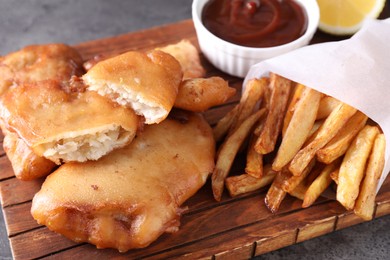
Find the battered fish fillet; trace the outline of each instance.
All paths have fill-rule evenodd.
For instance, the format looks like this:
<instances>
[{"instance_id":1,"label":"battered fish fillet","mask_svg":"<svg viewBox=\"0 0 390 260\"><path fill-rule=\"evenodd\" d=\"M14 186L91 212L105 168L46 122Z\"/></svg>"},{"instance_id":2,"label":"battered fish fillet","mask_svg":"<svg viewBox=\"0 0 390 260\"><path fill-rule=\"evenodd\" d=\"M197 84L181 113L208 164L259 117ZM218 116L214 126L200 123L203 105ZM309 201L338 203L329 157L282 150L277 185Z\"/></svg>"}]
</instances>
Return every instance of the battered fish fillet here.
<instances>
[{"instance_id":1,"label":"battered fish fillet","mask_svg":"<svg viewBox=\"0 0 390 260\"><path fill-rule=\"evenodd\" d=\"M83 74L82 63L82 59L76 50L69 46L62 44L49 44L45 45L35 45L29 46L0 58L0 94L4 93L9 87L26 83L31 84L51 80L63 85L68 85L69 80L74 76L79 76ZM10 161L16 177L22 180L31 180L45 176L50 173L55 166L53 162L43 157L36 155L26 143L17 134L10 132L4 127L2 127L5 136L3 143L3 147Z\"/></svg>"},{"instance_id":2,"label":"battered fish fillet","mask_svg":"<svg viewBox=\"0 0 390 260\"><path fill-rule=\"evenodd\" d=\"M178 61L170 55L163 52L154 50L146 53L138 52L129 52L101 61L91 68L83 77L84 82L88 85L88 89L107 97L121 105L130 107L139 115L144 116L146 124L158 123L165 119L172 108L175 101L182 78L182 73L180 65Z\"/></svg>"},{"instance_id":3,"label":"battered fish fillet","mask_svg":"<svg viewBox=\"0 0 390 260\"><path fill-rule=\"evenodd\" d=\"M26 83L35 83L47 80L56 81L60 84L68 81L73 75L80 76L82 75L84 71L82 67L82 58L76 50L64 44L49 44L45 45L33 45L29 46L0 58L0 95L9 87L15 84L19 85Z\"/></svg>"},{"instance_id":4,"label":"battered fish fillet","mask_svg":"<svg viewBox=\"0 0 390 260\"><path fill-rule=\"evenodd\" d=\"M78 242L85 241L94 244L99 248L116 248L123 253L129 249L146 247L163 233L177 231L179 224L181 210L180 205L197 191L205 182L209 174L214 168L215 145L210 127L200 115L188 113L176 120L170 117L159 124L147 125L142 133L127 147L114 151L97 161L89 161L85 163L72 163L64 164L47 178L40 191L33 198L31 213L38 223L45 225L50 229Z\"/></svg>"},{"instance_id":5,"label":"battered fish fillet","mask_svg":"<svg viewBox=\"0 0 390 260\"><path fill-rule=\"evenodd\" d=\"M45 81L38 84L26 84L18 86L12 86L0 97L0 116L1 124L7 131L16 133L33 151L36 155L45 157L58 164L62 162L96 160L114 149L127 145L134 137L139 125L139 119L132 110L118 105L92 91L84 91L83 87L77 89L77 85L72 87L59 85L56 81Z\"/></svg>"},{"instance_id":6,"label":"battered fish fillet","mask_svg":"<svg viewBox=\"0 0 390 260\"><path fill-rule=\"evenodd\" d=\"M55 163L43 157L36 155L18 135L14 133L10 132L5 135L3 142L3 147L11 163L14 173L17 178L25 181L30 180L36 179L48 175L51 171L56 165Z\"/></svg>"},{"instance_id":7,"label":"battered fish fillet","mask_svg":"<svg viewBox=\"0 0 390 260\"><path fill-rule=\"evenodd\" d=\"M186 40L183 40L175 44L168 45L164 47L158 48L158 49L171 55L178 60L182 68L183 74L183 79L200 78L204 77L206 73L205 70L201 64L198 51L194 45L190 41Z\"/></svg>"}]
</instances>

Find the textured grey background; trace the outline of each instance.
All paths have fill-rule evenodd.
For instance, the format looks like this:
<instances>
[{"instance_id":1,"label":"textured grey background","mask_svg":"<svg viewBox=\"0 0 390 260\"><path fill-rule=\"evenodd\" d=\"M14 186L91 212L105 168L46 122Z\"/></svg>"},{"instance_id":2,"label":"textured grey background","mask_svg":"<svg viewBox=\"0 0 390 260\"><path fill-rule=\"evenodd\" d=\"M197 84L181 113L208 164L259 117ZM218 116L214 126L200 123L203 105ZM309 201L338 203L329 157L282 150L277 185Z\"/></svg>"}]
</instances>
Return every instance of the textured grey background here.
<instances>
[{"instance_id":1,"label":"textured grey background","mask_svg":"<svg viewBox=\"0 0 390 260\"><path fill-rule=\"evenodd\" d=\"M191 14L191 0L110 0L0 0L0 56L29 44L55 42L64 42L70 44L106 37L190 18ZM318 260L325 259L390 259L390 215L373 221L342 230L258 257L258 259L314 259ZM12 259L2 214L0 214L0 259Z\"/></svg>"}]
</instances>

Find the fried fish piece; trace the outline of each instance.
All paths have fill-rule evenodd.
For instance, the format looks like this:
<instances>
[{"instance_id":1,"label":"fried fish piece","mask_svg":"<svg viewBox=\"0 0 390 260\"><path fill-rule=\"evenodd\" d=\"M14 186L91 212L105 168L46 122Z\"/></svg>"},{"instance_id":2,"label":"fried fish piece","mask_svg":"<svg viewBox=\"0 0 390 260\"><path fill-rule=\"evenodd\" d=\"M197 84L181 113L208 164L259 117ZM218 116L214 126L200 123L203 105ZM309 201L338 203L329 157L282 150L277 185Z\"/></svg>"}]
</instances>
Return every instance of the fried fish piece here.
<instances>
[{"instance_id":1,"label":"fried fish piece","mask_svg":"<svg viewBox=\"0 0 390 260\"><path fill-rule=\"evenodd\" d=\"M210 127L200 114L186 114L178 116L176 120L170 116L159 124L147 125L144 130L131 144L124 148L116 150L97 161L89 161L85 163L68 163L63 165L48 177L42 186L41 190L34 196L31 212L34 218L41 224L45 225L50 229L78 242L84 241L94 244L99 248L116 248L122 252L135 248L141 248L147 246L165 232L172 232L178 230L182 203L197 192L204 183L214 167L215 144Z\"/></svg>"},{"instance_id":2,"label":"fried fish piece","mask_svg":"<svg viewBox=\"0 0 390 260\"><path fill-rule=\"evenodd\" d=\"M3 143L3 147L10 161L15 175L18 179L26 181L36 179L48 175L51 171L56 165L55 163L43 157L36 155L18 135L9 131L4 137Z\"/></svg>"},{"instance_id":3,"label":"fried fish piece","mask_svg":"<svg viewBox=\"0 0 390 260\"><path fill-rule=\"evenodd\" d=\"M125 146L133 139L139 125L139 119L132 110L118 105L92 91L87 91L83 88L71 87L60 85L56 82L47 80L37 84L26 84L18 86L12 86L0 97L0 113L1 125L8 131L16 133L33 151L36 155L45 157L58 164L62 162L95 160L115 149Z\"/></svg>"},{"instance_id":4,"label":"fried fish piece","mask_svg":"<svg viewBox=\"0 0 390 260\"><path fill-rule=\"evenodd\" d=\"M146 124L158 123L165 119L172 108L175 101L182 78L182 73L180 65L178 61L170 55L161 51L155 50L144 53L132 51L101 61L91 68L83 77L84 82L88 85L88 89L107 97L121 105L130 107L139 115L144 116Z\"/></svg>"},{"instance_id":5,"label":"fried fish piece","mask_svg":"<svg viewBox=\"0 0 390 260\"><path fill-rule=\"evenodd\" d=\"M15 84L34 83L48 80L52 81L54 80L61 84L68 81L73 75L80 76L84 73L82 65L82 59L78 52L73 48L64 44L47 44L45 45L33 45L29 46L0 58L0 95L9 87Z\"/></svg>"},{"instance_id":6,"label":"fried fish piece","mask_svg":"<svg viewBox=\"0 0 390 260\"><path fill-rule=\"evenodd\" d=\"M164 47L158 48L158 49L171 55L178 60L182 68L183 74L183 80L194 78L200 78L204 77L206 73L205 70L201 64L198 51L194 45L188 40L185 39L175 44L168 45Z\"/></svg>"},{"instance_id":7,"label":"fried fish piece","mask_svg":"<svg viewBox=\"0 0 390 260\"><path fill-rule=\"evenodd\" d=\"M11 86L22 85L26 83L31 84L36 84L45 81L54 81L58 84L69 85L68 81L75 76L81 76L84 72L82 66L82 59L78 52L73 48L64 44L48 44L44 45L33 45L29 46L0 58L0 95L6 91ZM30 180L45 176L56 166L53 162L43 157L36 155L28 145L15 133L9 132L5 127L1 126L5 136L4 138L3 147L10 161L16 177L22 180Z\"/></svg>"}]
</instances>

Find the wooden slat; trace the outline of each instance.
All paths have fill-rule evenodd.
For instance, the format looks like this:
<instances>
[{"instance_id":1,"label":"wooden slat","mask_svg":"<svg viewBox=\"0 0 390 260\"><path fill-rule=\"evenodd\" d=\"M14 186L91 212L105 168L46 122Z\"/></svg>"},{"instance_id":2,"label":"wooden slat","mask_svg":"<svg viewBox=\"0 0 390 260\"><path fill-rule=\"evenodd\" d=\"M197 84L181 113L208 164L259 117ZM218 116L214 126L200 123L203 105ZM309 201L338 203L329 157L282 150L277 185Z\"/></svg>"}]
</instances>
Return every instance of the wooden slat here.
<instances>
[{"instance_id":1,"label":"wooden slat","mask_svg":"<svg viewBox=\"0 0 390 260\"><path fill-rule=\"evenodd\" d=\"M196 40L195 31L192 20L190 19L178 23L161 26L140 31L121 35L118 36L81 43L75 46L80 52L85 60L92 58L95 54L102 54L111 55L133 50L146 50L180 41L185 38L190 39L195 42ZM145 37L147 35L150 37Z\"/></svg>"},{"instance_id":2,"label":"wooden slat","mask_svg":"<svg viewBox=\"0 0 390 260\"><path fill-rule=\"evenodd\" d=\"M252 258L255 247L255 242L251 242L246 244L241 245L238 247L234 248L234 247L226 251L219 253L215 254L214 257L215 260L226 260L243 259L247 259Z\"/></svg>"},{"instance_id":3,"label":"wooden slat","mask_svg":"<svg viewBox=\"0 0 390 260\"><path fill-rule=\"evenodd\" d=\"M264 237L256 241L256 249L254 253L256 256L270 252L290 245L294 244L296 240L298 229L293 229L295 230L284 230L270 237Z\"/></svg>"},{"instance_id":4,"label":"wooden slat","mask_svg":"<svg viewBox=\"0 0 390 260\"><path fill-rule=\"evenodd\" d=\"M51 253L77 245L78 244L74 242L65 238L61 235L51 231L46 228L39 228L30 232L24 233L14 237L10 237L10 243L14 258L17 259L31 259L50 254Z\"/></svg>"},{"instance_id":5,"label":"wooden slat","mask_svg":"<svg viewBox=\"0 0 390 260\"><path fill-rule=\"evenodd\" d=\"M8 236L13 236L19 233L24 232L41 226L35 221L30 213L31 206L31 202L27 202L21 204L8 207L3 210L5 220L7 228Z\"/></svg>"},{"instance_id":6,"label":"wooden slat","mask_svg":"<svg viewBox=\"0 0 390 260\"><path fill-rule=\"evenodd\" d=\"M390 200L389 200L382 202L378 202L377 204L375 217L379 217L383 216L388 215L390 214Z\"/></svg>"},{"instance_id":7,"label":"wooden slat","mask_svg":"<svg viewBox=\"0 0 390 260\"><path fill-rule=\"evenodd\" d=\"M1 201L3 208L8 206L26 202L31 200L36 192L40 189L43 180L41 179L30 181L26 181L24 182L15 178L9 179L0 182L0 187Z\"/></svg>"},{"instance_id":8,"label":"wooden slat","mask_svg":"<svg viewBox=\"0 0 390 260\"><path fill-rule=\"evenodd\" d=\"M1 157L0 158L0 181L4 179L6 179L14 176L14 175L9 159L5 156Z\"/></svg>"},{"instance_id":9,"label":"wooden slat","mask_svg":"<svg viewBox=\"0 0 390 260\"><path fill-rule=\"evenodd\" d=\"M353 211L349 211L342 214L338 217L338 218L336 230L338 230L358 224L363 222L364 220L354 214Z\"/></svg>"},{"instance_id":10,"label":"wooden slat","mask_svg":"<svg viewBox=\"0 0 390 260\"><path fill-rule=\"evenodd\" d=\"M319 236L332 232L335 228L337 216L332 216L325 218L324 216L313 223L309 223L303 227L299 228L296 242L299 243L313 238Z\"/></svg>"},{"instance_id":11,"label":"wooden slat","mask_svg":"<svg viewBox=\"0 0 390 260\"><path fill-rule=\"evenodd\" d=\"M378 193L377 197L376 198L377 203L376 208L375 217L379 217L383 216L388 215L390 214L390 173L388 177L387 177Z\"/></svg>"}]
</instances>

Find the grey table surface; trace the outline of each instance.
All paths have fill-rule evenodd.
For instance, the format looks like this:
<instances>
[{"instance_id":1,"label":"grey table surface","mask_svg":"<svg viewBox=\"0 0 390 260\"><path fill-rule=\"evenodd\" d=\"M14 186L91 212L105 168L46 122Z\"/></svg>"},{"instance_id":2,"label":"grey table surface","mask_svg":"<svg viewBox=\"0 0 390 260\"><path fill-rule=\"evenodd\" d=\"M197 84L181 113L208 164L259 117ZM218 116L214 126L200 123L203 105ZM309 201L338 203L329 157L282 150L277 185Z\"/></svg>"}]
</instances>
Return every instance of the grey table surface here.
<instances>
[{"instance_id":1,"label":"grey table surface","mask_svg":"<svg viewBox=\"0 0 390 260\"><path fill-rule=\"evenodd\" d=\"M16 50L26 45L53 42L61 42L72 44L100 38L107 37L191 18L191 0L110 0L11 0L0 0L0 56ZM390 259L390 215L374 220L288 247L257 257L259 259ZM12 257L3 216L1 212L0 217L0 259L12 259Z\"/></svg>"}]
</instances>

